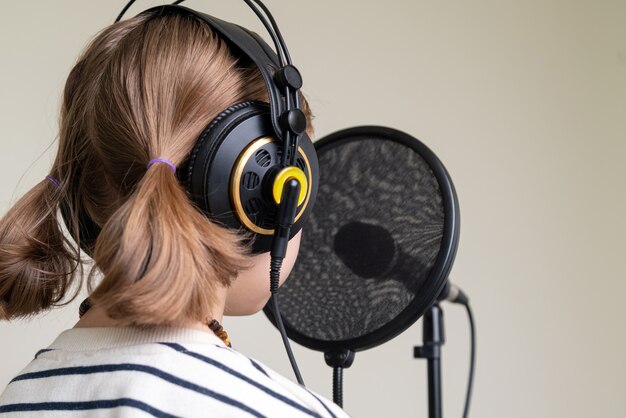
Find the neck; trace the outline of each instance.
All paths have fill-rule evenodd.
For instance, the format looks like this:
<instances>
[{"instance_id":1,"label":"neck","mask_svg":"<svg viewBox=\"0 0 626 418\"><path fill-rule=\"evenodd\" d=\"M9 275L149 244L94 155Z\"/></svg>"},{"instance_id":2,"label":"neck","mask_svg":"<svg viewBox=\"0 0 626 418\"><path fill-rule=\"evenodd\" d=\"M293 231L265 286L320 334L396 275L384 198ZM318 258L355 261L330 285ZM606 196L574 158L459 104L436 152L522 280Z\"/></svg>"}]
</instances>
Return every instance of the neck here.
<instances>
[{"instance_id":1,"label":"neck","mask_svg":"<svg viewBox=\"0 0 626 418\"><path fill-rule=\"evenodd\" d=\"M89 310L84 314L74 326L74 328L105 327L113 327L120 326L118 321L108 316L103 308L97 304L93 304ZM214 319L221 323L223 318L224 309L226 297L226 289L220 289L216 298L216 302L213 308L211 317L206 319L210 322L213 318ZM207 324L200 321L191 320L181 325L181 327L201 330L210 333L214 333L207 325Z\"/></svg>"}]
</instances>

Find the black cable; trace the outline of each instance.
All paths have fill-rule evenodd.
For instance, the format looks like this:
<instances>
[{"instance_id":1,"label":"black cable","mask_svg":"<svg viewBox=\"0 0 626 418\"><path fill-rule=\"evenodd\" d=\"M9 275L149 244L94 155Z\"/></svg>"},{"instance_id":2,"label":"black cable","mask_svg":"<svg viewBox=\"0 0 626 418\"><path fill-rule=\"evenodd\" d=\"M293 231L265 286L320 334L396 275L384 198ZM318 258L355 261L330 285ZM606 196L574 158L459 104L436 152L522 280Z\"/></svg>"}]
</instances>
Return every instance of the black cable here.
<instances>
[{"instance_id":1,"label":"black cable","mask_svg":"<svg viewBox=\"0 0 626 418\"><path fill-rule=\"evenodd\" d=\"M469 303L463 303L467 311L470 327L471 350L470 353L470 366L468 384L465 405L463 414L463 418L467 418L469 411L471 397L473 385L473 381L475 366L475 344L476 346L475 337L475 325L473 316L471 308Z\"/></svg>"},{"instance_id":2,"label":"black cable","mask_svg":"<svg viewBox=\"0 0 626 418\"><path fill-rule=\"evenodd\" d=\"M287 252L290 234L290 230L293 225L297 210L297 201L301 186L298 180L294 178L288 178L282 185L281 198L279 202L279 206L275 221L275 229L270 252L270 290L271 294L270 301L274 319L280 333L291 364L295 375L299 383L304 386L303 380L292 352L279 308L277 295L279 288L280 271Z\"/></svg>"},{"instance_id":3,"label":"black cable","mask_svg":"<svg viewBox=\"0 0 626 418\"><path fill-rule=\"evenodd\" d=\"M335 366L333 369L333 381L332 388L333 398L333 402L342 408L343 408L343 367Z\"/></svg>"},{"instance_id":4,"label":"black cable","mask_svg":"<svg viewBox=\"0 0 626 418\"><path fill-rule=\"evenodd\" d=\"M282 39L278 37L273 27L267 19L256 6L251 0L243 0L253 11L261 21L270 35L274 44L281 67L283 67L286 65L291 64L289 53L285 53L286 47L283 51L284 41L281 43Z\"/></svg>"},{"instance_id":5,"label":"black cable","mask_svg":"<svg viewBox=\"0 0 626 418\"><path fill-rule=\"evenodd\" d=\"M130 0L122 10L118 16L114 23L115 23L119 22L125 13L136 0Z\"/></svg>"},{"instance_id":6,"label":"black cable","mask_svg":"<svg viewBox=\"0 0 626 418\"><path fill-rule=\"evenodd\" d=\"M305 386L304 382L301 375L294 356L289 343L284 326L280 313L278 303L278 299L276 294L272 293L270 300L274 317L284 344L288 357L297 380L300 385Z\"/></svg>"},{"instance_id":7,"label":"black cable","mask_svg":"<svg viewBox=\"0 0 626 418\"><path fill-rule=\"evenodd\" d=\"M291 65L291 58L287 48L283 37L275 20L273 16L267 7L263 4L261 0L252 0L260 6L265 13L267 17L270 21L278 39L280 43L281 47L285 54L286 62Z\"/></svg>"}]
</instances>

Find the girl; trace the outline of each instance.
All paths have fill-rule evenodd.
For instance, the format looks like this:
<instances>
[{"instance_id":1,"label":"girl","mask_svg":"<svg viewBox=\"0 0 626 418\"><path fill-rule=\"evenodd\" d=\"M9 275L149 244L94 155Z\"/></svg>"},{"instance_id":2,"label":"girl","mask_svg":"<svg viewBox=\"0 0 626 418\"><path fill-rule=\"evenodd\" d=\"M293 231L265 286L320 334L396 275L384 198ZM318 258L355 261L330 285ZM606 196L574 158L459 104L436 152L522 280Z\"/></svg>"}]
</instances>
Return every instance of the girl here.
<instances>
[{"instance_id":1,"label":"girl","mask_svg":"<svg viewBox=\"0 0 626 418\"><path fill-rule=\"evenodd\" d=\"M269 253L253 255L245 235L208 218L192 203L175 170L185 163L202 130L221 111L243 100L268 101L266 88L257 67L237 56L207 24L192 16L142 14L103 29L87 47L67 78L61 110L59 149L50 174L16 203L0 221L0 319L22 318L74 300L80 290L83 268L79 242L73 242L61 231L56 210L65 208L70 230L80 237L80 211L84 211L101 229L90 252L94 263L86 280L90 297L81 307L83 315L74 328L66 330L11 381L0 397L0 416L68 416L303 417L346 417L339 407L230 348L228 337L220 324L223 315L247 315L259 311L269 299ZM301 233L291 238L280 276L281 283L289 274L297 256ZM303 109L310 125L311 113L303 98ZM99 285L92 284L101 272Z\"/></svg>"}]
</instances>

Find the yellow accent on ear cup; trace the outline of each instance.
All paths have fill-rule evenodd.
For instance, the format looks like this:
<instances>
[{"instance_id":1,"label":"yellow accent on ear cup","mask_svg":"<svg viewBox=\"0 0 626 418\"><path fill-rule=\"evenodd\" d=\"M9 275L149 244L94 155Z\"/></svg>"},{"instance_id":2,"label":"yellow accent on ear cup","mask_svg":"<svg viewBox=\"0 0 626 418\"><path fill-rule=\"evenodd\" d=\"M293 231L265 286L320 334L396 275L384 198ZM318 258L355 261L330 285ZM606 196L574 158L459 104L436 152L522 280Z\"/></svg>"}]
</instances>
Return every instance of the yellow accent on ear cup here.
<instances>
[{"instance_id":1,"label":"yellow accent on ear cup","mask_svg":"<svg viewBox=\"0 0 626 418\"><path fill-rule=\"evenodd\" d=\"M274 235L275 228L270 229L261 227L255 224L245 211L243 205L240 195L240 191L245 165L255 153L263 146L272 142L280 143L276 140L270 137L262 137L253 141L247 145L237 159L234 166L230 181L230 197L233 207L233 211L238 220L249 230L261 235ZM304 150L299 146L299 154L303 159L309 178L312 178L312 172L310 163ZM308 192L303 205L306 205L311 196L312 191L312 187L306 187L300 186ZM295 221L299 220L306 210L305 206L298 211Z\"/></svg>"},{"instance_id":2,"label":"yellow accent on ear cup","mask_svg":"<svg viewBox=\"0 0 626 418\"><path fill-rule=\"evenodd\" d=\"M281 170L275 177L273 185L273 196L276 204L278 205L282 196L282 193L285 182L291 178L295 178L299 182L301 187L297 205L300 206L305 199L308 188L308 182L305 173L299 168L292 165Z\"/></svg>"}]
</instances>

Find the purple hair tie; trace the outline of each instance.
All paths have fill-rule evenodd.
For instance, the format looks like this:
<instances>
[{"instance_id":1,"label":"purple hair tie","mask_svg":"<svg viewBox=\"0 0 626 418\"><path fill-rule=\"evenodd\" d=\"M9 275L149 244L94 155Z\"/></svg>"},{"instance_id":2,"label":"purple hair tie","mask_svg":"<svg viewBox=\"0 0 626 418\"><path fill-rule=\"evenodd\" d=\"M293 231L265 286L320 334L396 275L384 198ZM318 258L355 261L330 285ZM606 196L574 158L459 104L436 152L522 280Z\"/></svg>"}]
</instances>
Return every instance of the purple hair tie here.
<instances>
[{"instance_id":1,"label":"purple hair tie","mask_svg":"<svg viewBox=\"0 0 626 418\"><path fill-rule=\"evenodd\" d=\"M159 162L168 164L172 169L174 174L175 172L176 174L176 166L170 161L166 159L162 158L156 158L150 160L147 165L147 169L149 169L151 165L152 165Z\"/></svg>"},{"instance_id":2,"label":"purple hair tie","mask_svg":"<svg viewBox=\"0 0 626 418\"><path fill-rule=\"evenodd\" d=\"M60 185L59 181L49 175L48 175L45 177L57 187L57 188L61 186Z\"/></svg>"}]
</instances>

